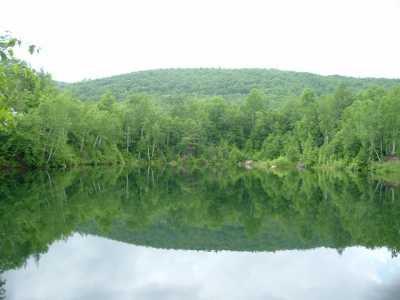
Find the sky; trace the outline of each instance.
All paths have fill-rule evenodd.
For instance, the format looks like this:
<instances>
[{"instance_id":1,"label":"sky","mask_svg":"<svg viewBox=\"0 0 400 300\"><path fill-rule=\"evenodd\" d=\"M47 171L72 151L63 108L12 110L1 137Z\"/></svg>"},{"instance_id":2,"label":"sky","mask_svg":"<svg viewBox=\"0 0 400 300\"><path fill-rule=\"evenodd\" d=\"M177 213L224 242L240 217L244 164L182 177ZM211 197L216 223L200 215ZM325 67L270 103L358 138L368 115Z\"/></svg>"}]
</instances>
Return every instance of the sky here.
<instances>
[{"instance_id":1,"label":"sky","mask_svg":"<svg viewBox=\"0 0 400 300\"><path fill-rule=\"evenodd\" d=\"M52 74L54 79L69 82L103 77L147 69L201 67L241 68L275 68L287 70L304 71L327 75L336 74L360 77L377 77L400 78L400 0L207 0L125 0L104 1L100 0L13 0L1 2L0 32L7 30L28 43L34 43L41 48L40 54L27 59L31 64Z\"/></svg>"}]
</instances>

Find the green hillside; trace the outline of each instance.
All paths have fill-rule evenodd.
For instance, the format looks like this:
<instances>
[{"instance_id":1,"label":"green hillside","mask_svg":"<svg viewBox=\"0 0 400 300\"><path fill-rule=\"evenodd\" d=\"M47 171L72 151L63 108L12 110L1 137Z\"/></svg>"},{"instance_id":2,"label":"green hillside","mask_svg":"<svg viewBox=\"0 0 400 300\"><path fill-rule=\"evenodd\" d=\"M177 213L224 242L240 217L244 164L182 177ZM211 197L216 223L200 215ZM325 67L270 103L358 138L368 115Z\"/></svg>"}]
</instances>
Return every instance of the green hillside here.
<instances>
[{"instance_id":1,"label":"green hillside","mask_svg":"<svg viewBox=\"0 0 400 300\"><path fill-rule=\"evenodd\" d=\"M358 91L374 85L388 88L400 83L400 79L358 78L339 76L323 76L309 73L277 70L273 69L170 69L142 71L99 79L83 81L71 84L63 84L64 88L70 89L76 95L83 99L95 100L107 91L111 91L116 97L121 99L131 93L141 93L161 95L165 96L184 95L212 96L217 95L229 97L236 97L247 95L252 88L258 88L274 99L284 97L301 94L305 88L312 88L317 95L333 93L339 85L343 84L353 91Z\"/></svg>"},{"instance_id":2,"label":"green hillside","mask_svg":"<svg viewBox=\"0 0 400 300\"><path fill-rule=\"evenodd\" d=\"M32 168L68 168L86 165L119 165L135 163L150 163L180 165L189 163L196 166L215 165L237 165L246 160L253 160L265 168L280 165L310 169L331 168L362 171L372 170L374 164L400 159L400 80L380 79L362 79L263 69L224 70L220 69L177 69L146 71L72 84L59 83L55 85L50 76L36 71L24 62L12 56L15 40L8 36L0 41L0 51L10 54L0 61L0 169Z\"/></svg>"},{"instance_id":3,"label":"green hillside","mask_svg":"<svg viewBox=\"0 0 400 300\"><path fill-rule=\"evenodd\" d=\"M174 227L169 224L163 223L152 224L140 229L131 229L128 225L121 222L115 222L111 227L109 232L103 232L92 223L79 227L78 232L85 234L95 235L109 239L131 244L155 248L215 251L229 250L230 251L274 251L300 249L310 249L320 247L326 247L339 249L343 246L353 246L354 241L348 236L342 241L338 241L335 236L323 236L318 230L314 230L306 239L302 236L301 230L297 224L288 222L280 222L272 220L265 220L265 224L258 230L257 234L249 235L240 224L225 225L219 228L195 227L189 225Z\"/></svg>"}]
</instances>

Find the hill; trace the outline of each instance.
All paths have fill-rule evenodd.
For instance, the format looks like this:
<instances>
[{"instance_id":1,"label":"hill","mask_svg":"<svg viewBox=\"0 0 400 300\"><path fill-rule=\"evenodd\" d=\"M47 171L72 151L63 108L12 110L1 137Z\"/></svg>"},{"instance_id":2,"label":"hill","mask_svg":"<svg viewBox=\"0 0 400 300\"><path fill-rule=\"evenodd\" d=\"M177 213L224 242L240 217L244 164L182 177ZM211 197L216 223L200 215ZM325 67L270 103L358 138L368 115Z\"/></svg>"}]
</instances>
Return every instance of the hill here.
<instances>
[{"instance_id":1,"label":"hill","mask_svg":"<svg viewBox=\"0 0 400 300\"><path fill-rule=\"evenodd\" d=\"M249 235L243 227L238 224L225 225L219 228L195 227L188 225L175 227L163 222L152 224L140 229L131 229L128 225L121 222L114 222L107 233L103 231L94 223L86 224L78 228L78 232L82 234L94 235L113 240L135 245L164 249L178 249L204 251L221 251L225 250L234 251L273 251L303 249L310 249L320 247L326 247L338 249L342 247L348 247L354 245L349 236L343 241L336 240L334 236L323 236L317 231L313 231L311 235L305 240L302 236L299 228L294 224L287 225L273 220L267 220L263 226L256 234Z\"/></svg>"},{"instance_id":2,"label":"hill","mask_svg":"<svg viewBox=\"0 0 400 300\"><path fill-rule=\"evenodd\" d=\"M274 99L296 95L300 95L305 88L311 88L318 95L334 92L339 85L343 84L351 90L358 91L371 86L391 87L400 83L400 79L366 78L357 78L334 75L330 76L323 76L310 73L287 71L272 69L224 69L202 68L200 69L166 69L141 71L99 79L82 81L70 84L63 84L64 88L71 90L74 95L86 100L95 100L107 91L111 91L117 98L122 99L130 93L141 93L165 96L187 95L200 96L211 96L220 95L230 98L245 95L253 88L258 88Z\"/></svg>"}]
</instances>

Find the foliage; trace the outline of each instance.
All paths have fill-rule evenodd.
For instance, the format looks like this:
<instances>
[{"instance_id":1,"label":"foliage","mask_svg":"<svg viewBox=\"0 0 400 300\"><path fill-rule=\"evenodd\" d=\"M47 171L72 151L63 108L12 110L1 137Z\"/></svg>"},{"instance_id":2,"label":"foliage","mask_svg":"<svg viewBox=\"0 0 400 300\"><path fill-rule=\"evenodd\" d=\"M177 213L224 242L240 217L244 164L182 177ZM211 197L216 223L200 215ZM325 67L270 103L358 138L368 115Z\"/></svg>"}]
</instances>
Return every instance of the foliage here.
<instances>
[{"instance_id":1,"label":"foliage","mask_svg":"<svg viewBox=\"0 0 400 300\"><path fill-rule=\"evenodd\" d=\"M340 76L321 76L309 73L285 71L273 69L224 69L203 68L199 69L167 69L142 71L100 79L83 81L71 84L62 84L63 88L70 90L78 97L85 100L98 100L106 91L111 91L118 99L122 100L133 93L144 93L159 96L164 100L181 96L204 97L222 96L228 99L235 99L247 96L252 89L258 89L274 102L280 102L295 96L300 96L306 88L313 89L318 96L335 93L338 86L345 85L353 92L357 92L372 86L381 86L385 88L390 88L400 83L399 80L368 78L364 79Z\"/></svg>"},{"instance_id":2,"label":"foliage","mask_svg":"<svg viewBox=\"0 0 400 300\"><path fill-rule=\"evenodd\" d=\"M133 161L160 162L205 161L210 164L235 164L244 160L272 161L279 158L311 168L333 164L337 161L349 169L366 169L371 163L398 156L400 137L400 87L393 87L397 80L343 78L336 76L325 77L304 73L249 69L239 70L201 69L149 71L72 85L70 92L58 89L47 74L37 72L25 63L15 58L11 49L21 42L7 36L0 38L0 48L6 59L0 61L0 165L24 165L30 168L66 168L79 165L122 164ZM90 97L99 101L81 101L74 93L86 98L85 93L75 92L81 87L87 87ZM234 93L238 101L227 99ZM380 87L369 87L376 83Z\"/></svg>"},{"instance_id":3,"label":"foliage","mask_svg":"<svg viewBox=\"0 0 400 300\"><path fill-rule=\"evenodd\" d=\"M390 183L394 185L400 185L400 161L389 161L381 163L376 163L372 164L371 168L373 171L375 177L388 183Z\"/></svg>"}]
</instances>

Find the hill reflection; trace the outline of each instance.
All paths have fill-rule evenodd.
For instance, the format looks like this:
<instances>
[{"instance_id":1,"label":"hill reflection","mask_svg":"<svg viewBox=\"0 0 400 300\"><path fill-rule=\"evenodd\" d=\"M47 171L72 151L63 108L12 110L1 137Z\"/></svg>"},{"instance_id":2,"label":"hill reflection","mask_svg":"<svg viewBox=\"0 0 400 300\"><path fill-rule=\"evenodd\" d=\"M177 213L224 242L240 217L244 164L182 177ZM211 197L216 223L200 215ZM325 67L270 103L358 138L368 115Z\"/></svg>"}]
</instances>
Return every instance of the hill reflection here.
<instances>
[{"instance_id":1,"label":"hill reflection","mask_svg":"<svg viewBox=\"0 0 400 300\"><path fill-rule=\"evenodd\" d=\"M400 248L400 212L399 189L365 177L357 177L340 174L288 173L279 175L254 171L246 172L239 170L211 170L141 169L132 170L118 169L92 169L71 171L66 173L52 174L40 172L2 181L0 185L0 269L4 271L21 266L29 256L39 257L48 250L49 245L56 240L63 239L75 232L97 235L129 243L159 248L205 250L268 251L322 247L336 248L340 252L347 247L357 245L368 247L387 247L395 256Z\"/></svg>"}]
</instances>

